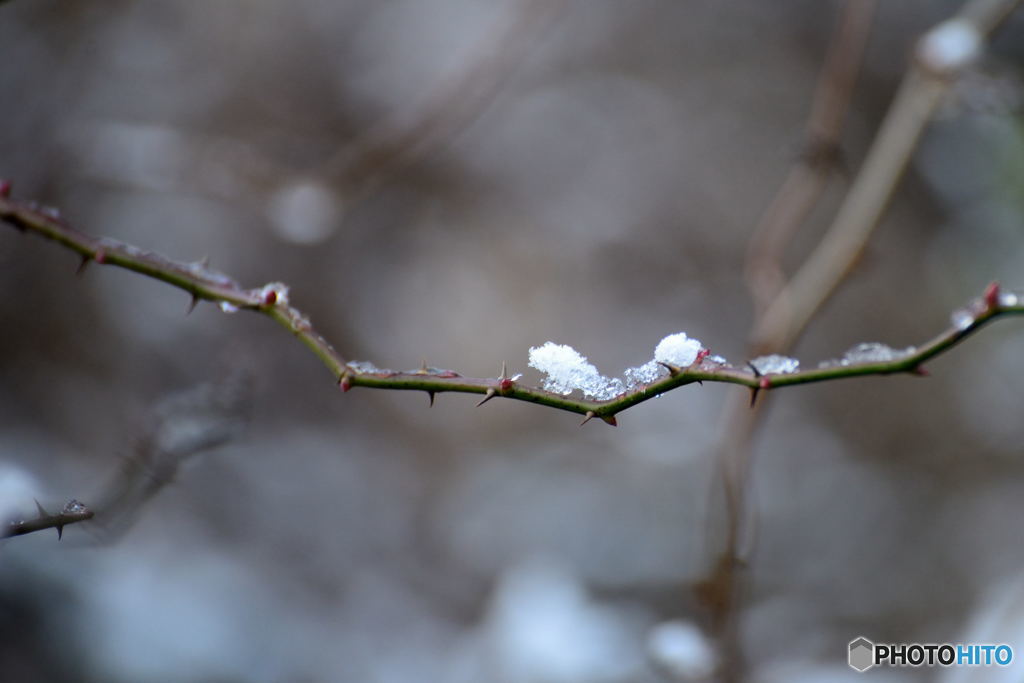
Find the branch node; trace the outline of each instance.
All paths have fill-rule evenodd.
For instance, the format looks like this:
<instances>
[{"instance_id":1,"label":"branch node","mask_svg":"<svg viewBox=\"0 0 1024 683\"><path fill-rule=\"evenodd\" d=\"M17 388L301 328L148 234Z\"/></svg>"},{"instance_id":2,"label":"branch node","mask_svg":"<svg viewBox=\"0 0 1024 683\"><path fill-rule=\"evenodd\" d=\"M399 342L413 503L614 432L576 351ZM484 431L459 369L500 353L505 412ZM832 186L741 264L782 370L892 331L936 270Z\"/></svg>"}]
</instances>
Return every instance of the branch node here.
<instances>
[{"instance_id":1,"label":"branch node","mask_svg":"<svg viewBox=\"0 0 1024 683\"><path fill-rule=\"evenodd\" d=\"M983 299L988 311L993 311L997 309L999 305L1000 289L998 282L994 281L985 288L983 295Z\"/></svg>"},{"instance_id":2,"label":"branch node","mask_svg":"<svg viewBox=\"0 0 1024 683\"><path fill-rule=\"evenodd\" d=\"M346 393L351 389L351 380L349 372L345 371L347 372L343 372L338 381L338 385L341 390Z\"/></svg>"},{"instance_id":3,"label":"branch node","mask_svg":"<svg viewBox=\"0 0 1024 683\"><path fill-rule=\"evenodd\" d=\"M107 256L106 251L103 247L101 247L95 251L92 258L99 264L105 264Z\"/></svg>"}]
</instances>

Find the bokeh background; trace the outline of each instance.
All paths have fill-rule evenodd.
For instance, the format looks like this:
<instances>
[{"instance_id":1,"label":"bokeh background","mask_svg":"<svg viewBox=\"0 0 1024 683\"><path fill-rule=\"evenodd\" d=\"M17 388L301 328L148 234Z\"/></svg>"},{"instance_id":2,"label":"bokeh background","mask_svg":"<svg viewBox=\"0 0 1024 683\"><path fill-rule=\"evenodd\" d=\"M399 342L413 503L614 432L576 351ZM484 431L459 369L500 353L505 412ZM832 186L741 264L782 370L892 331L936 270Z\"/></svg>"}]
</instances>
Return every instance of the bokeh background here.
<instances>
[{"instance_id":1,"label":"bokeh background","mask_svg":"<svg viewBox=\"0 0 1024 683\"><path fill-rule=\"evenodd\" d=\"M753 310L741 273L750 232L800 151L810 99L841 3L801 0L778 2L444 0L15 2L0 4L0 176L14 180L14 195L52 205L73 225L188 261L203 259L249 286L284 280L294 302L347 357L402 369L427 363L473 376L496 376L502 361L536 384L526 352L548 340L574 345L608 375L645 362L662 336L683 330L729 360L742 361ZM4 227L0 234L0 499L5 516L35 515L34 497L50 509L73 497L95 506L120 485L149 491L95 522L0 543L0 677L5 681L284 681L581 683L701 680L717 656L706 613L692 595L718 548L714 467L728 385L691 386L624 413L616 429L531 405L442 394L431 409L424 394L357 389L343 396L314 357L263 317L200 305L189 317L184 293L130 273L93 266L76 278L77 258L54 245ZM759 524L739 630L752 681L848 681L845 644L860 634L881 642L1008 642L1024 657L1024 508L1024 330L1013 320L995 325L931 364L931 378L867 378L804 387L774 394L757 441L752 498ZM865 259L809 329L795 354L811 366L865 340L904 346L927 339L990 280L1024 288L1024 16L1014 17L929 131ZM845 165L855 172L920 34L958 9L957 1L881 2L843 141ZM791 267L812 247L852 176L840 176L790 251ZM1017 680L1020 662L1008 671L874 671L877 680ZM170 456L206 439L221 446L176 459Z\"/></svg>"}]
</instances>

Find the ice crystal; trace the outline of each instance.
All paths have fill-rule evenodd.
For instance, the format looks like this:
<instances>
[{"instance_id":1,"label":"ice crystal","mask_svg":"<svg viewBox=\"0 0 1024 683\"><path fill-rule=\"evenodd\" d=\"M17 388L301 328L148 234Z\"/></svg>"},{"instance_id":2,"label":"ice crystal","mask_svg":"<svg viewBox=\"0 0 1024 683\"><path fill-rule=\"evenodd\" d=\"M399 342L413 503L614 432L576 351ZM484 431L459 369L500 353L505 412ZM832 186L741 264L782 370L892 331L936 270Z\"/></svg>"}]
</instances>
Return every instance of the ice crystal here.
<instances>
[{"instance_id":1,"label":"ice crystal","mask_svg":"<svg viewBox=\"0 0 1024 683\"><path fill-rule=\"evenodd\" d=\"M958 330L965 330L973 324L974 320L973 314L968 309L958 309L951 314L951 324Z\"/></svg>"},{"instance_id":2,"label":"ice crystal","mask_svg":"<svg viewBox=\"0 0 1024 683\"><path fill-rule=\"evenodd\" d=\"M603 375L578 352L570 346L546 342L542 347L532 347L529 352L529 365L546 374L542 385L544 389L569 396L574 390L580 390L585 397L606 400L649 384L667 375L667 371L662 363L678 367L688 367L695 362L703 346L698 340L690 339L683 332L664 337L657 346L654 359L640 366L628 368L624 373L624 378L610 378Z\"/></svg>"},{"instance_id":3,"label":"ice crystal","mask_svg":"<svg viewBox=\"0 0 1024 683\"><path fill-rule=\"evenodd\" d=\"M776 354L773 354L756 358L750 361L760 374L787 374L797 372L799 368L799 360L789 357Z\"/></svg>"},{"instance_id":4,"label":"ice crystal","mask_svg":"<svg viewBox=\"0 0 1024 683\"><path fill-rule=\"evenodd\" d=\"M823 361L817 366L821 369L844 367L857 364L891 362L913 354L917 351L915 347L908 347L904 349L894 349L884 344L872 342L858 344L845 352L842 358Z\"/></svg>"},{"instance_id":5,"label":"ice crystal","mask_svg":"<svg viewBox=\"0 0 1024 683\"><path fill-rule=\"evenodd\" d=\"M654 357L655 361L669 364L678 367L687 367L693 364L702 348L701 342L695 339L689 339L684 332L668 335L660 341L656 348Z\"/></svg>"},{"instance_id":6,"label":"ice crystal","mask_svg":"<svg viewBox=\"0 0 1024 683\"><path fill-rule=\"evenodd\" d=\"M654 361L650 361L641 366L629 368L624 372L624 376L626 385L631 388L641 385L650 383L656 380L666 372L665 368Z\"/></svg>"},{"instance_id":7,"label":"ice crystal","mask_svg":"<svg viewBox=\"0 0 1024 683\"><path fill-rule=\"evenodd\" d=\"M1020 299L1019 295L1013 292L1001 292L998 301L1000 306L1009 307L1017 306Z\"/></svg>"},{"instance_id":8,"label":"ice crystal","mask_svg":"<svg viewBox=\"0 0 1024 683\"><path fill-rule=\"evenodd\" d=\"M219 304L220 309L225 313L231 314L239 311L239 307L236 305L226 301L221 301Z\"/></svg>"},{"instance_id":9,"label":"ice crystal","mask_svg":"<svg viewBox=\"0 0 1024 683\"><path fill-rule=\"evenodd\" d=\"M586 358L570 346L556 344L550 341L539 347L532 347L529 351L529 365L547 374L542 384L544 389L567 396L577 388L586 396L602 400L614 396L613 380L601 375L595 366L589 363Z\"/></svg>"},{"instance_id":10,"label":"ice crystal","mask_svg":"<svg viewBox=\"0 0 1024 683\"><path fill-rule=\"evenodd\" d=\"M868 363L889 362L913 354L916 350L913 346L900 350L892 348L884 344L873 342L869 343L861 343L848 350L840 361L841 366L859 363Z\"/></svg>"},{"instance_id":11,"label":"ice crystal","mask_svg":"<svg viewBox=\"0 0 1024 683\"><path fill-rule=\"evenodd\" d=\"M393 370L379 368L371 362L365 361L350 361L345 365L350 369L359 374L372 374L385 375L394 374Z\"/></svg>"}]
</instances>

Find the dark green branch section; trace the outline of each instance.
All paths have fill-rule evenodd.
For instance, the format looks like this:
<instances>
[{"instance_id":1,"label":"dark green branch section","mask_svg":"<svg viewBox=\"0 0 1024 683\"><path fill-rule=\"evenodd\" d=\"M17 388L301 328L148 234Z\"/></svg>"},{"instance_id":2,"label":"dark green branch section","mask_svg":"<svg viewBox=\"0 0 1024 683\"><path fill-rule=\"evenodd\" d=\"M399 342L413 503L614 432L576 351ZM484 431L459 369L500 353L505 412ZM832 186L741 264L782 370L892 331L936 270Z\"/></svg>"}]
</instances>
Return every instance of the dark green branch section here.
<instances>
[{"instance_id":1,"label":"dark green branch section","mask_svg":"<svg viewBox=\"0 0 1024 683\"><path fill-rule=\"evenodd\" d=\"M30 231L57 242L81 255L83 267L91 262L125 268L171 284L191 294L194 303L203 300L263 313L293 333L329 368L345 391L356 386L383 389L424 391L431 395L446 392L480 394L487 400L498 397L530 402L612 422L615 414L678 387L697 382L720 382L740 385L758 391L851 377L900 373L923 374L922 364L952 347L997 316L1024 314L1024 301L1001 297L995 284L969 306L965 324L951 328L906 355L900 355L889 361L846 364L785 374L760 375L749 369L717 364L705 359L687 368L673 368L670 375L643 388L606 401L591 401L564 396L521 384L506 377L480 379L463 377L454 372L426 368L413 372L361 371L357 363L350 365L312 326L307 316L288 304L284 285L269 285L254 289L244 289L233 280L201 263L180 263L111 239L93 237L69 227L52 211L32 203L17 202L0 195L0 219L21 231Z\"/></svg>"}]
</instances>

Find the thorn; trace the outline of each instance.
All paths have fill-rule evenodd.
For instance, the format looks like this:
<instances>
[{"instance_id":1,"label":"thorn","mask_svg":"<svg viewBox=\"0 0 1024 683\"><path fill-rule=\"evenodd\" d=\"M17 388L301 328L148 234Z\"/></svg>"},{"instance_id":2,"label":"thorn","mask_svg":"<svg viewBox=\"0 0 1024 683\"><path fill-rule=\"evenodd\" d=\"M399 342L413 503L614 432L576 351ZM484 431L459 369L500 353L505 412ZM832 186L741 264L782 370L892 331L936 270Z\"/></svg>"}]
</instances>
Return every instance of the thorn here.
<instances>
[{"instance_id":1,"label":"thorn","mask_svg":"<svg viewBox=\"0 0 1024 683\"><path fill-rule=\"evenodd\" d=\"M435 398L435 392L433 391L429 391L429 389L426 393L428 394L430 407L433 407Z\"/></svg>"},{"instance_id":2,"label":"thorn","mask_svg":"<svg viewBox=\"0 0 1024 683\"><path fill-rule=\"evenodd\" d=\"M342 392L348 392L351 388L351 381L349 373L346 370L341 376L338 381L338 385Z\"/></svg>"},{"instance_id":3,"label":"thorn","mask_svg":"<svg viewBox=\"0 0 1024 683\"><path fill-rule=\"evenodd\" d=\"M579 425L582 426L586 424L594 418L596 417L595 411L587 411L585 415L585 419Z\"/></svg>"},{"instance_id":4,"label":"thorn","mask_svg":"<svg viewBox=\"0 0 1024 683\"><path fill-rule=\"evenodd\" d=\"M200 299L197 294L192 294L186 313L187 316L194 310L200 301Z\"/></svg>"},{"instance_id":5,"label":"thorn","mask_svg":"<svg viewBox=\"0 0 1024 683\"><path fill-rule=\"evenodd\" d=\"M612 426L618 426L617 420L614 415L610 415L606 416L601 416L601 419L608 424Z\"/></svg>"},{"instance_id":6,"label":"thorn","mask_svg":"<svg viewBox=\"0 0 1024 683\"><path fill-rule=\"evenodd\" d=\"M199 259L198 264L203 268L208 268L210 263L210 258L208 254L205 254Z\"/></svg>"},{"instance_id":7,"label":"thorn","mask_svg":"<svg viewBox=\"0 0 1024 683\"><path fill-rule=\"evenodd\" d=\"M43 507L38 500L34 499L35 503L36 503L37 509L41 517L49 517L50 515Z\"/></svg>"},{"instance_id":8,"label":"thorn","mask_svg":"<svg viewBox=\"0 0 1024 683\"><path fill-rule=\"evenodd\" d=\"M55 526L58 534L58 540L60 541L62 538L62 533L64 526L63 524Z\"/></svg>"},{"instance_id":9,"label":"thorn","mask_svg":"<svg viewBox=\"0 0 1024 683\"><path fill-rule=\"evenodd\" d=\"M681 368L677 366L668 363L657 361L657 363L665 368L669 372L670 376L674 378L681 372Z\"/></svg>"},{"instance_id":10,"label":"thorn","mask_svg":"<svg viewBox=\"0 0 1024 683\"><path fill-rule=\"evenodd\" d=\"M76 271L76 276L81 276L85 271L88 265L91 260L91 256L83 255L81 257L80 263Z\"/></svg>"},{"instance_id":11,"label":"thorn","mask_svg":"<svg viewBox=\"0 0 1024 683\"><path fill-rule=\"evenodd\" d=\"M486 393L484 397L475 407L480 407L485 403L493 398L496 394L495 388L488 388Z\"/></svg>"},{"instance_id":12,"label":"thorn","mask_svg":"<svg viewBox=\"0 0 1024 683\"><path fill-rule=\"evenodd\" d=\"M697 382L700 386L703 386L703 384L702 380L698 379Z\"/></svg>"},{"instance_id":13,"label":"thorn","mask_svg":"<svg viewBox=\"0 0 1024 683\"><path fill-rule=\"evenodd\" d=\"M917 366L910 370L911 374L922 377L926 377L930 376L930 371L925 368L921 366Z\"/></svg>"},{"instance_id":14,"label":"thorn","mask_svg":"<svg viewBox=\"0 0 1024 683\"><path fill-rule=\"evenodd\" d=\"M5 179L0 181L0 198L6 198L10 196L12 185L11 181Z\"/></svg>"},{"instance_id":15,"label":"thorn","mask_svg":"<svg viewBox=\"0 0 1024 683\"><path fill-rule=\"evenodd\" d=\"M499 377L499 389L503 395L504 394L512 389L514 382L513 378L510 378L507 373L507 365L504 360L502 363L501 373Z\"/></svg>"},{"instance_id":16,"label":"thorn","mask_svg":"<svg viewBox=\"0 0 1024 683\"><path fill-rule=\"evenodd\" d=\"M992 310L998 307L999 303L999 296L1000 288L998 282L993 281L985 288L983 295L983 299L988 309Z\"/></svg>"},{"instance_id":17,"label":"thorn","mask_svg":"<svg viewBox=\"0 0 1024 683\"><path fill-rule=\"evenodd\" d=\"M755 377L761 377L762 373L758 369L751 361L747 361L747 365L752 371Z\"/></svg>"},{"instance_id":18,"label":"thorn","mask_svg":"<svg viewBox=\"0 0 1024 683\"><path fill-rule=\"evenodd\" d=\"M752 387L751 390L750 408L754 407L761 387Z\"/></svg>"}]
</instances>

